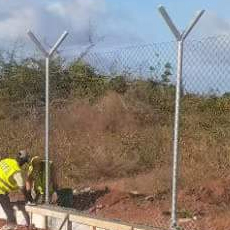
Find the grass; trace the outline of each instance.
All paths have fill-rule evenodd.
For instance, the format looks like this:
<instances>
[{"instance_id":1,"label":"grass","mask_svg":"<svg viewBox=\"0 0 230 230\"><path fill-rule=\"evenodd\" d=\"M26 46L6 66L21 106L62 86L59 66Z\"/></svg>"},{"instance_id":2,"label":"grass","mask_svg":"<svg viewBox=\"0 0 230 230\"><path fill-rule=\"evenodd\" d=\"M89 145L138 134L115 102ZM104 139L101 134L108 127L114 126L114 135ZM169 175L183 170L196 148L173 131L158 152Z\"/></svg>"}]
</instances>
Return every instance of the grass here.
<instances>
[{"instance_id":1,"label":"grass","mask_svg":"<svg viewBox=\"0 0 230 230\"><path fill-rule=\"evenodd\" d=\"M97 182L120 178L134 178L146 173L150 173L152 178L148 176L144 184L138 181L130 180L129 187L135 187L139 183L139 188L148 192L154 191L158 194L162 191L170 191L171 182L173 121L174 111L174 87L170 86L155 85L151 82L145 81L137 81L128 86L122 80L122 85L125 89L118 93L114 80L112 90L107 90L95 100L88 100L86 96L82 98L76 97L63 102L60 107L55 103L51 106L50 125L50 155L58 170L59 181L62 186L70 186L75 187L80 183ZM185 95L182 100L182 105L180 139L180 187L191 187L201 184L206 180L228 175L230 162L230 145L229 141L230 135L230 99L226 97L218 98L207 98L190 95ZM10 104L4 103L1 109L0 132L1 145L0 150L3 157L6 152L12 154L17 150L26 148L34 155L44 155L44 112L42 108L30 108L26 114L21 113L17 116L11 116L17 107L8 110Z\"/></svg>"}]
</instances>

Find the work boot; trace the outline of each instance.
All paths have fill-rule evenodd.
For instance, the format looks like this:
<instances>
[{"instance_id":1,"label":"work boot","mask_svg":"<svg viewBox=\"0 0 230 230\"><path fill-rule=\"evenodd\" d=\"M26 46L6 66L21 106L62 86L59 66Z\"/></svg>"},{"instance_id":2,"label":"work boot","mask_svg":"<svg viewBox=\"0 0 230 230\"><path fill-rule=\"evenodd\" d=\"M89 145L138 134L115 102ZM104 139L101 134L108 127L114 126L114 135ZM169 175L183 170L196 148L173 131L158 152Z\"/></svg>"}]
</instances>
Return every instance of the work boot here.
<instances>
[{"instance_id":1,"label":"work boot","mask_svg":"<svg viewBox=\"0 0 230 230\"><path fill-rule=\"evenodd\" d=\"M4 226L0 228L0 230L16 230L17 229L17 225L13 224L8 224L4 225Z\"/></svg>"}]
</instances>

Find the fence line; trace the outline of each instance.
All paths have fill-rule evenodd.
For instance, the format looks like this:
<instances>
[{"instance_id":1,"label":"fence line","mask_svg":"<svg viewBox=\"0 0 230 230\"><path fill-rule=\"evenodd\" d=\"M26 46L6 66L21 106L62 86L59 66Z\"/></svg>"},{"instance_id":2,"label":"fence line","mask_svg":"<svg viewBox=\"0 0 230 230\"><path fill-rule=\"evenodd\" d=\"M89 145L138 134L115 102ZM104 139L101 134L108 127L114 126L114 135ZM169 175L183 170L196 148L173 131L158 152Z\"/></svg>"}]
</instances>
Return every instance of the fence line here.
<instances>
[{"instance_id":1,"label":"fence line","mask_svg":"<svg viewBox=\"0 0 230 230\"><path fill-rule=\"evenodd\" d=\"M81 60L75 55L64 49L50 62L51 136L50 143L51 159L58 162L58 174L62 174L60 180L63 186L69 186L73 187L84 181L97 183L99 178L126 177L135 173L132 183L139 188L144 188L153 193L158 197L163 197L159 202L171 200L168 195L171 190L170 182L172 138L176 77L176 42L135 46L109 51L88 52ZM192 193L193 186L198 186L203 183L205 179L216 178L224 178L229 173L228 169L230 165L229 150L230 83L230 62L230 36L225 35L197 40L186 40L184 46L184 72L182 81L181 110L181 133L179 143L182 155L180 162L182 172L178 181L180 185L179 191L180 195L185 188ZM44 127L40 124L43 119L45 100L44 64L40 59L26 56L26 60L17 56L18 63L8 62L1 64L0 96L2 107L0 124L2 128L8 125L8 130L1 133L1 138L8 141L3 142L0 150L4 152L11 148L12 138L20 146L28 140L28 146L34 151L42 151L43 133ZM169 217L162 214L166 210L161 210L148 221L155 226L165 228L169 226ZM192 203L186 204L181 199L177 209L185 215L192 216L197 213ZM201 222L192 220L184 229L200 229L196 226ZM141 184L150 177L152 182L148 184ZM111 89L117 93L110 94ZM123 183L129 188L130 184Z\"/></svg>"}]
</instances>

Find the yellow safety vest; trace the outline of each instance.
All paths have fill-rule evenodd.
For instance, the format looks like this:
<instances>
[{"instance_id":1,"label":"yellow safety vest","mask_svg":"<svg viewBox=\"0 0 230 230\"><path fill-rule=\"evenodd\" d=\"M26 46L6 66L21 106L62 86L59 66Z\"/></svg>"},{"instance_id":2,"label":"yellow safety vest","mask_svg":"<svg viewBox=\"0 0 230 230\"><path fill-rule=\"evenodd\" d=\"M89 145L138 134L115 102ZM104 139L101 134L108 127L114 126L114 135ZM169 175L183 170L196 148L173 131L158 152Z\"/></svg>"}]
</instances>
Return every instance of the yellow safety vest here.
<instances>
[{"instance_id":1,"label":"yellow safety vest","mask_svg":"<svg viewBox=\"0 0 230 230\"><path fill-rule=\"evenodd\" d=\"M21 169L18 164L18 163L15 159L7 158L0 161L0 194L5 194L18 189L18 187L16 181L12 179L12 176L16 173L21 171Z\"/></svg>"},{"instance_id":2,"label":"yellow safety vest","mask_svg":"<svg viewBox=\"0 0 230 230\"><path fill-rule=\"evenodd\" d=\"M35 191L42 195L45 193L45 161L40 160L39 162L40 166L39 169L33 167L33 164L29 165L27 176L31 177L34 183ZM49 190L50 193L54 192L53 191L52 183L50 183ZM51 171L52 162L50 160L49 165L49 175ZM51 181L51 178L50 179Z\"/></svg>"}]
</instances>

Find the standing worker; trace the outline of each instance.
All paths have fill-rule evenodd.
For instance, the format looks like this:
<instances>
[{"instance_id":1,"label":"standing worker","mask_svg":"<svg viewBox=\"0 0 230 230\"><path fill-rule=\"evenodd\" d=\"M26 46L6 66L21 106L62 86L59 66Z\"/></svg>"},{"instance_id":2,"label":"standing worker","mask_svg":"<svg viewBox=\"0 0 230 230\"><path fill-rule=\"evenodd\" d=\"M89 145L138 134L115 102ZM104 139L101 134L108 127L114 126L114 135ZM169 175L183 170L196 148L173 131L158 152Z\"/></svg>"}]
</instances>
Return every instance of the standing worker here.
<instances>
[{"instance_id":1,"label":"standing worker","mask_svg":"<svg viewBox=\"0 0 230 230\"><path fill-rule=\"evenodd\" d=\"M19 152L18 152L15 158L6 158L1 160L0 163L0 203L7 217L7 224L2 227L1 230L13 230L17 228L16 218L14 213L13 206L10 201L9 194L10 192L20 190L24 196L26 202L28 201L32 202L32 197L27 193L22 175L22 171L21 167L26 163L28 163L29 159L29 157L28 153L24 150L23 150Z\"/></svg>"}]
</instances>

